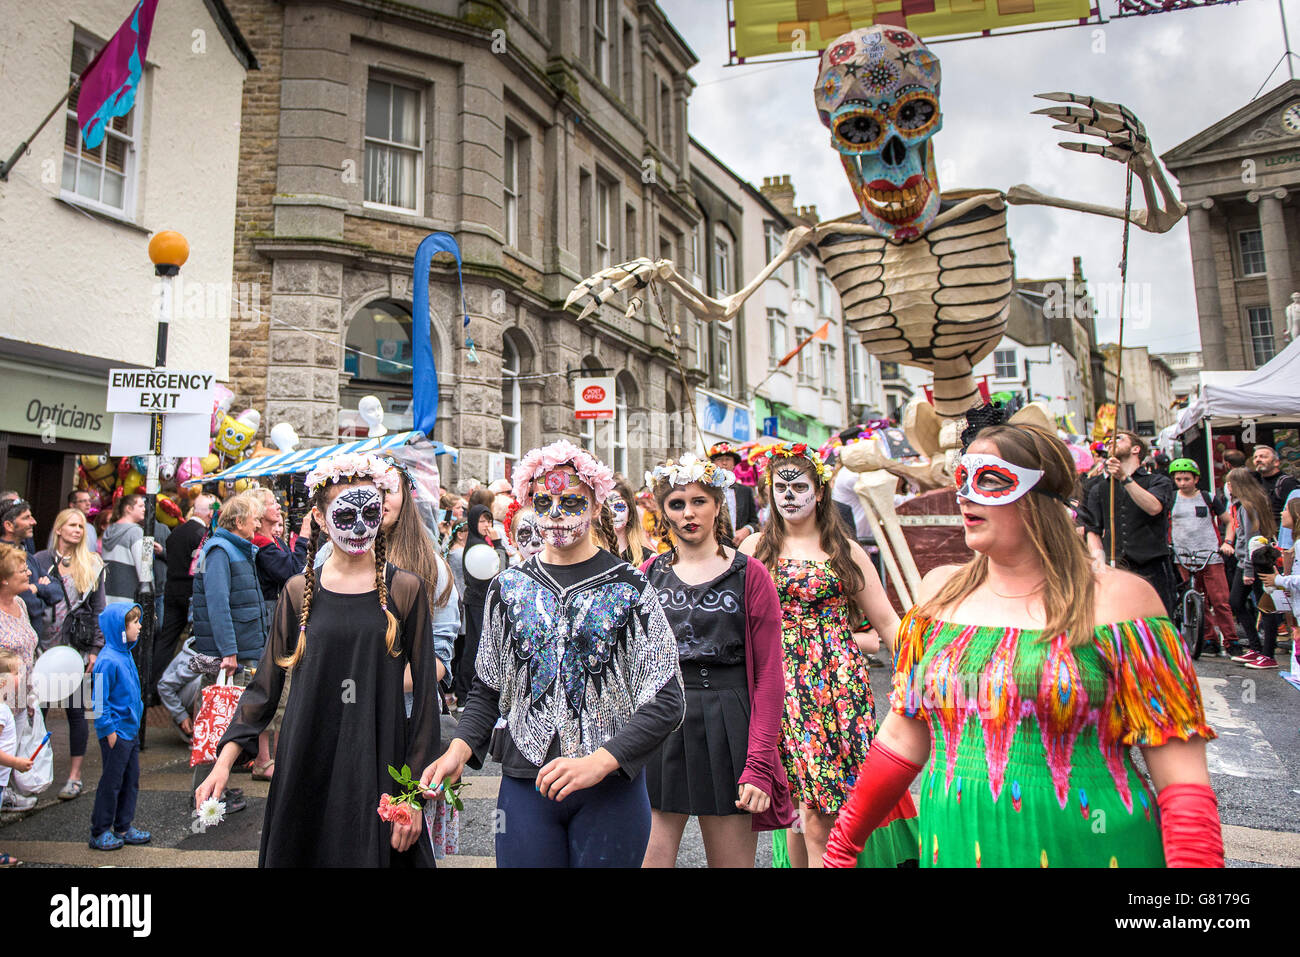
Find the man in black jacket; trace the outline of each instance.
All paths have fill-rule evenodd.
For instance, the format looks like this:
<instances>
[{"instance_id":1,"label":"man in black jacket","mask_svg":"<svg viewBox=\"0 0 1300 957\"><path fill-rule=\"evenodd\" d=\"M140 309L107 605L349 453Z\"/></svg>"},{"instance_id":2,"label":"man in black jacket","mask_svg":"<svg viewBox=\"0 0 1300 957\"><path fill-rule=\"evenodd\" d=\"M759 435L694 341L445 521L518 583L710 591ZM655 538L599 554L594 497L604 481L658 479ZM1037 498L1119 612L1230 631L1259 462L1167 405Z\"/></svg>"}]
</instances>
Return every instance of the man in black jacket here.
<instances>
[{"instance_id":1,"label":"man in black jacket","mask_svg":"<svg viewBox=\"0 0 1300 957\"><path fill-rule=\"evenodd\" d=\"M738 482L725 490L726 501L735 533L733 541L737 547L751 534L758 530L759 524L757 509L752 488ZM739 460L739 453L729 444L724 442L713 445L709 450L709 457L712 462L720 467L734 472Z\"/></svg>"},{"instance_id":2,"label":"man in black jacket","mask_svg":"<svg viewBox=\"0 0 1300 957\"><path fill-rule=\"evenodd\" d=\"M1144 440L1132 433L1119 431L1115 440L1113 457L1107 459L1103 479L1088 487L1085 524L1089 549L1105 563L1110 560L1112 535L1118 535L1115 545L1116 564L1142 577L1152 585L1171 615L1174 602L1174 577L1169 540L1169 521L1176 490L1168 474L1151 472L1139 466L1146 451ZM1114 529L1110 521L1110 494L1114 485L1115 514Z\"/></svg>"},{"instance_id":3,"label":"man in black jacket","mask_svg":"<svg viewBox=\"0 0 1300 957\"><path fill-rule=\"evenodd\" d=\"M166 574L163 589L163 625L155 635L151 674L147 686L152 694L174 654L188 621L193 582L190 571L195 554L208 531L214 500L212 495L202 494L194 499L185 521L172 530L165 544Z\"/></svg>"}]
</instances>

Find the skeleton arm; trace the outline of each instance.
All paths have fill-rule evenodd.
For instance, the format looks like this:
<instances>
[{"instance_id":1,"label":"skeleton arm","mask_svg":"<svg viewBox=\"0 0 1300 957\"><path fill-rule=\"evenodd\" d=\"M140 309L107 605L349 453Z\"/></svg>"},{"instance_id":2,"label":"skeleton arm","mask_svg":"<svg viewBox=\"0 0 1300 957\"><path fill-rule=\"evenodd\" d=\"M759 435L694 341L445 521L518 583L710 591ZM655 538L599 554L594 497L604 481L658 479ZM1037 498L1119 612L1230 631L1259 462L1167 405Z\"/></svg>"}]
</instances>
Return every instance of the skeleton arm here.
<instances>
[{"instance_id":1,"label":"skeleton arm","mask_svg":"<svg viewBox=\"0 0 1300 957\"><path fill-rule=\"evenodd\" d=\"M1143 124L1124 106L1069 93L1046 93L1038 97L1068 104L1060 107L1048 107L1033 112L1065 121L1054 125L1054 129L1101 137L1106 143L1084 142L1063 142L1057 145L1072 151L1097 154L1128 165L1140 183L1144 196L1145 208L1130 210L1129 221L1148 232L1165 232L1172 228L1186 212L1186 206L1179 201L1152 149ZM1022 184L1014 186L1006 193L1007 202L1018 205L1043 205L1123 219L1126 213L1122 209L1044 195L1031 187Z\"/></svg>"},{"instance_id":2,"label":"skeleton arm","mask_svg":"<svg viewBox=\"0 0 1300 957\"><path fill-rule=\"evenodd\" d=\"M566 299L565 309L586 296L588 300L579 317L581 321L620 291L630 288L641 289L654 279L661 279L670 292L679 298L692 314L704 321L727 321L735 316L748 298L782 265L813 239L814 231L801 225L790 230L781 250L750 283L736 293L721 300L707 296L684 278L670 260L638 259L602 270L575 286Z\"/></svg>"}]
</instances>

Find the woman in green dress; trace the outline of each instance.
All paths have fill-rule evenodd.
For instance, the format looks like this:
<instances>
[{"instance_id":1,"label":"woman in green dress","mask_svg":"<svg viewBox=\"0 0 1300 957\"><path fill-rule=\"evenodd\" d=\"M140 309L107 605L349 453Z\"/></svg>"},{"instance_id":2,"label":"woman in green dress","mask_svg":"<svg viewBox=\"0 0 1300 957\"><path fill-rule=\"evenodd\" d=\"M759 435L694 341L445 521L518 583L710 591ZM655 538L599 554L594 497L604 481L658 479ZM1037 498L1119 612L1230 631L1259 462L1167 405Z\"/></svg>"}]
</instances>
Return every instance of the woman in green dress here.
<instances>
[{"instance_id":1,"label":"woman in green dress","mask_svg":"<svg viewBox=\"0 0 1300 957\"><path fill-rule=\"evenodd\" d=\"M966 542L977 556L965 565L934 569L922 583L918 604L898 626L892 708L859 774L860 782L828 839L826 866L853 866L862 840L919 772L921 776L920 861L928 867L1037 866L1105 867L1223 866L1219 815L1206 764L1206 742L1211 738L1192 666L1156 592L1143 579L1123 571L1094 567L1065 507L1075 473L1065 446L1042 428L998 425L980 431L963 456L956 475ZM1151 783L1135 768L1129 748L1141 746Z\"/></svg>"}]
</instances>

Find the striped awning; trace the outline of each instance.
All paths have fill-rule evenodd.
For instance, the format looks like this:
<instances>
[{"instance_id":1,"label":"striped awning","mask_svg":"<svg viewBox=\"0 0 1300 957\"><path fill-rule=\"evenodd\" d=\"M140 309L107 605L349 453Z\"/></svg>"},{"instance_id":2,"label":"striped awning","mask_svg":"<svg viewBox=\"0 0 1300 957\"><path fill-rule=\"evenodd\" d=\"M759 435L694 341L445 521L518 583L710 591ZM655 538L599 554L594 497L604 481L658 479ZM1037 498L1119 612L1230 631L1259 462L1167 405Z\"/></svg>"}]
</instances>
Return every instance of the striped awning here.
<instances>
[{"instance_id":1,"label":"striped awning","mask_svg":"<svg viewBox=\"0 0 1300 957\"><path fill-rule=\"evenodd\" d=\"M220 481L244 479L279 474L306 474L322 459L338 453L381 451L413 443L424 438L424 433L417 430L357 440L336 445L246 459L223 471L193 479L183 483L185 487ZM435 440L431 442L435 456L449 453L455 455L457 451Z\"/></svg>"}]
</instances>

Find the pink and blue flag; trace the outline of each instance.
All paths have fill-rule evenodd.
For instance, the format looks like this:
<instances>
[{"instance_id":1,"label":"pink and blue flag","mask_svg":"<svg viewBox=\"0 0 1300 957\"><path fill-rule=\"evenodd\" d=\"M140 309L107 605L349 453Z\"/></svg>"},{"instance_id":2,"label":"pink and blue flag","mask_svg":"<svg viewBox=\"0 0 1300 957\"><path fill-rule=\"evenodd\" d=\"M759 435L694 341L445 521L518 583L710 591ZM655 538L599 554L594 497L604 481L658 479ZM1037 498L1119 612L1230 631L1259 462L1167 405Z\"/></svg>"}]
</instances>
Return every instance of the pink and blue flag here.
<instances>
[{"instance_id":1,"label":"pink and blue flag","mask_svg":"<svg viewBox=\"0 0 1300 957\"><path fill-rule=\"evenodd\" d=\"M86 147L94 150L102 141L107 124L117 117L126 115L132 108L141 78L158 0L140 0L129 17L81 74L77 105L77 119Z\"/></svg>"}]
</instances>

